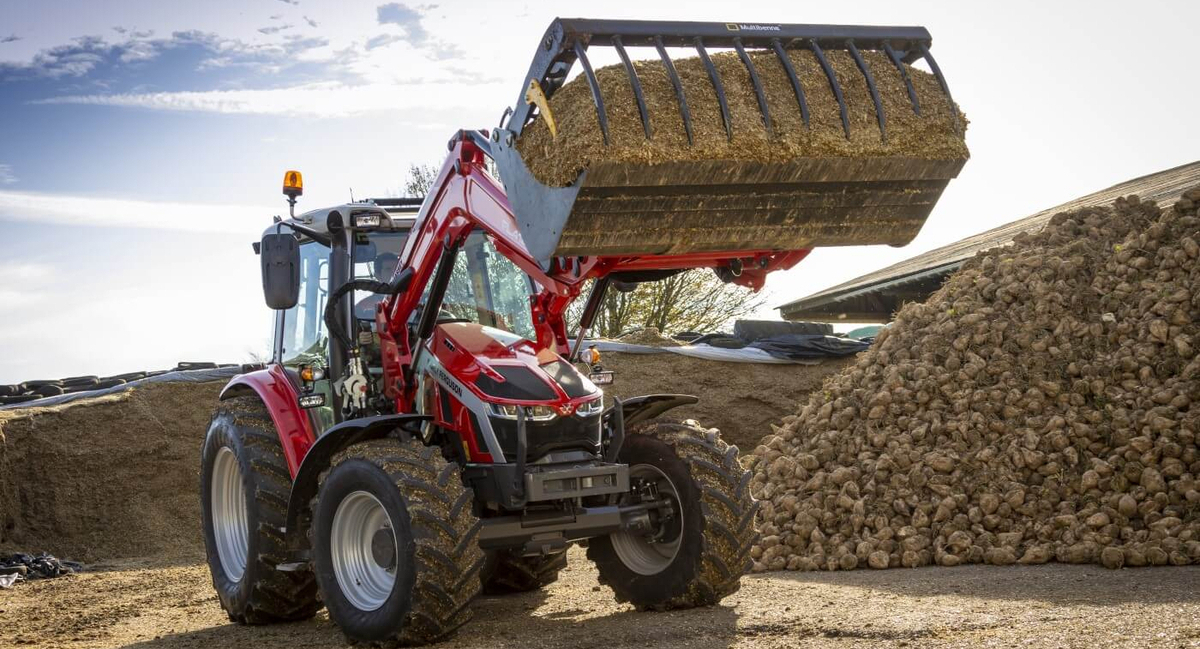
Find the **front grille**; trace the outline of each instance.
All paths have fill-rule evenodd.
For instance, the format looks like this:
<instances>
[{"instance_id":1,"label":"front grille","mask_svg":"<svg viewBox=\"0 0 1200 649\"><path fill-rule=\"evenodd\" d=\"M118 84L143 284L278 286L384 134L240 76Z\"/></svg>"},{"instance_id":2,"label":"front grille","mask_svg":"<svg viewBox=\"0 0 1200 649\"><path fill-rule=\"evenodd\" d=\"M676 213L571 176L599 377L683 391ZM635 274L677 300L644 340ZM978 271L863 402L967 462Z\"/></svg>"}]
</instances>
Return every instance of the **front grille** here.
<instances>
[{"instance_id":1,"label":"front grille","mask_svg":"<svg viewBox=\"0 0 1200 649\"><path fill-rule=\"evenodd\" d=\"M542 422L526 421L527 447L526 461L532 462L552 451L565 450L583 450L595 454L600 453L600 417L572 417L557 417L550 421ZM509 462L515 461L517 445L517 421L495 417L490 417L490 421L504 455Z\"/></svg>"}]
</instances>

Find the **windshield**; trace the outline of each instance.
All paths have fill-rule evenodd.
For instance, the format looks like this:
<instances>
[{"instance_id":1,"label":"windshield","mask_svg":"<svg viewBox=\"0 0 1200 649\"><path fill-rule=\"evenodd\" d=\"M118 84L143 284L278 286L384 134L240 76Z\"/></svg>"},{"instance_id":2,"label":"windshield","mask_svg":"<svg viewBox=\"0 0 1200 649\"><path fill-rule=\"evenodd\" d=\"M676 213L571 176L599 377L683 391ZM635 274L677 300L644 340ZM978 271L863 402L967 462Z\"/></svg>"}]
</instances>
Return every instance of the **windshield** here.
<instances>
[{"instance_id":1,"label":"windshield","mask_svg":"<svg viewBox=\"0 0 1200 649\"><path fill-rule=\"evenodd\" d=\"M395 274L409 231L402 231L381 231L366 233L357 233L355 245L352 252L353 272L353 279L372 279L389 283ZM354 297L355 315L358 319L374 320L376 306L385 296L357 290Z\"/></svg>"},{"instance_id":2,"label":"windshield","mask_svg":"<svg viewBox=\"0 0 1200 649\"><path fill-rule=\"evenodd\" d=\"M529 276L511 261L500 254L486 234L478 231L470 235L457 255L447 290L442 305L442 320L449 318L465 320L515 334L527 339L535 338L531 309L531 299L536 293L534 282Z\"/></svg>"}]
</instances>

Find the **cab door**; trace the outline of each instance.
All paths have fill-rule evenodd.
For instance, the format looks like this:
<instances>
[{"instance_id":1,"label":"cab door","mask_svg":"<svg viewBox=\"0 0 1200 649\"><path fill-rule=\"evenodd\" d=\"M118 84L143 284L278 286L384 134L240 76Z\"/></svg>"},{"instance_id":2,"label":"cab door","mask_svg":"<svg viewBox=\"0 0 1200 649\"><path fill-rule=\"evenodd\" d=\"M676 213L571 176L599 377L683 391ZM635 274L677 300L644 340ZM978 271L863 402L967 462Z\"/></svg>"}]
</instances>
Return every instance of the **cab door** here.
<instances>
[{"instance_id":1,"label":"cab door","mask_svg":"<svg viewBox=\"0 0 1200 649\"><path fill-rule=\"evenodd\" d=\"M300 243L301 266L299 299L295 307L277 312L273 359L274 363L283 365L301 397L301 405L309 414L314 431L318 436L335 423L334 409L336 402L328 376L329 360L329 343L323 317L328 291L330 248L311 240ZM299 373L302 368L311 368L315 380L303 381Z\"/></svg>"}]
</instances>

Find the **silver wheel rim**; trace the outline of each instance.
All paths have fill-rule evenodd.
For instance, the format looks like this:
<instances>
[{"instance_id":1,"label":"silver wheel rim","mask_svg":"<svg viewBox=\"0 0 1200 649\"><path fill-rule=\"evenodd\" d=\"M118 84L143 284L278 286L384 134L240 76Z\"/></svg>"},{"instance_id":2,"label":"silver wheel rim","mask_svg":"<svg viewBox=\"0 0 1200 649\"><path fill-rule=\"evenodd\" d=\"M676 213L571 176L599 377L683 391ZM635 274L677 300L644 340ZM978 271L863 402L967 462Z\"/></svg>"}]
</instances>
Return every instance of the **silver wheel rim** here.
<instances>
[{"instance_id":1,"label":"silver wheel rim","mask_svg":"<svg viewBox=\"0 0 1200 649\"><path fill-rule=\"evenodd\" d=\"M684 521L681 508L676 508L675 514L679 519L680 534L670 542L652 543L643 535L622 531L613 533L610 538L614 550L624 565L634 572L643 575L652 575L660 573L670 565L677 555L682 542ZM668 477L656 467L649 465L635 465L630 468L630 479L639 478L656 481L660 495L671 495L676 503L680 502L678 491Z\"/></svg>"},{"instance_id":2,"label":"silver wheel rim","mask_svg":"<svg viewBox=\"0 0 1200 649\"><path fill-rule=\"evenodd\" d=\"M218 557L222 568L227 578L234 583L240 582L247 566L248 536L247 508L240 465L234 452L229 447L221 447L215 459L211 479L211 519Z\"/></svg>"},{"instance_id":3,"label":"silver wheel rim","mask_svg":"<svg viewBox=\"0 0 1200 649\"><path fill-rule=\"evenodd\" d=\"M354 491L340 502L334 515L330 537L330 548L333 570L342 593L351 604L361 611L374 611L381 607L392 593L396 579L396 564L399 559L394 529L386 510L375 496L365 491ZM393 555L391 567L380 564L372 545L381 530L390 533Z\"/></svg>"}]
</instances>

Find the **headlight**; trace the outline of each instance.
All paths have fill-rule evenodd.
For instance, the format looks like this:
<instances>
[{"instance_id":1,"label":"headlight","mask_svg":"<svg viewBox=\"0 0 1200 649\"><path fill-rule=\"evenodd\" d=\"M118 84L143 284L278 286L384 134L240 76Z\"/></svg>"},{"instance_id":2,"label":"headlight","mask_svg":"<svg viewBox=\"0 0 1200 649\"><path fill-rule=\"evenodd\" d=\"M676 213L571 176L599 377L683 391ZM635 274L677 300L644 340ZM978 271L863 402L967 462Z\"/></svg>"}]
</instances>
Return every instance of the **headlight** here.
<instances>
[{"instance_id":1,"label":"headlight","mask_svg":"<svg viewBox=\"0 0 1200 649\"><path fill-rule=\"evenodd\" d=\"M496 417L513 420L518 419L518 408L524 408L526 419L530 421L548 421L553 419L557 416L553 409L547 406L518 406L512 405L490 404L491 414Z\"/></svg>"},{"instance_id":2,"label":"headlight","mask_svg":"<svg viewBox=\"0 0 1200 649\"><path fill-rule=\"evenodd\" d=\"M579 416L587 417L599 414L603 411L603 398L599 398L579 405L576 411Z\"/></svg>"},{"instance_id":3,"label":"headlight","mask_svg":"<svg viewBox=\"0 0 1200 649\"><path fill-rule=\"evenodd\" d=\"M358 228L375 228L381 226L381 215L377 213L362 213L354 215L354 225Z\"/></svg>"}]
</instances>

